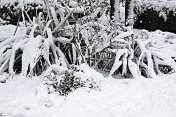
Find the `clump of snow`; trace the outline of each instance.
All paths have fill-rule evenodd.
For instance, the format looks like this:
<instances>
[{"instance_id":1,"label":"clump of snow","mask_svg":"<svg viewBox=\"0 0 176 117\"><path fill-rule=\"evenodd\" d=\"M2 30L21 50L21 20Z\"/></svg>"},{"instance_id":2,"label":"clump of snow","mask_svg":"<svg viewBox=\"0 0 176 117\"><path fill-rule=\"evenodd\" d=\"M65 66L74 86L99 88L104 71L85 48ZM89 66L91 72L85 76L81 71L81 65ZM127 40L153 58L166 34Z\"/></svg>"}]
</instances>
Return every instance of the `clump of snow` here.
<instances>
[{"instance_id":1,"label":"clump of snow","mask_svg":"<svg viewBox=\"0 0 176 117\"><path fill-rule=\"evenodd\" d=\"M8 80L9 75L5 73L4 73L0 75L0 83L6 83L7 78Z\"/></svg>"},{"instance_id":2,"label":"clump of snow","mask_svg":"<svg viewBox=\"0 0 176 117\"><path fill-rule=\"evenodd\" d=\"M46 85L42 84L38 86L36 91L36 95L39 101L45 105L46 107L50 107L54 105L53 104L48 93L48 87Z\"/></svg>"},{"instance_id":3,"label":"clump of snow","mask_svg":"<svg viewBox=\"0 0 176 117\"><path fill-rule=\"evenodd\" d=\"M0 38L0 42L5 40L13 36L15 32L16 26L12 25L3 25L1 26L0 27L0 31L1 29L0 33L1 37Z\"/></svg>"},{"instance_id":4,"label":"clump of snow","mask_svg":"<svg viewBox=\"0 0 176 117\"><path fill-rule=\"evenodd\" d=\"M84 64L81 64L80 67L81 70L83 70L84 74L82 74L82 78L87 79L92 79L97 82L99 82L104 78L102 74L97 72L92 68L91 69L88 65Z\"/></svg>"}]
</instances>

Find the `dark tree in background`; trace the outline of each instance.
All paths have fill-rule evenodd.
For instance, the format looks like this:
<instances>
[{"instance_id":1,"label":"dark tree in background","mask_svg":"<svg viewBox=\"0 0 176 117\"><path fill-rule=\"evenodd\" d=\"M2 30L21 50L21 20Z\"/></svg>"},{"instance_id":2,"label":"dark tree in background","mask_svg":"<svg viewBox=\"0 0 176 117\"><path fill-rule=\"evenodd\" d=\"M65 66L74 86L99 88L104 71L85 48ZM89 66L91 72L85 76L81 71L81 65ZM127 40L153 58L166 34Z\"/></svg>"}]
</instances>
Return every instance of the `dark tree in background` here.
<instances>
[{"instance_id":1,"label":"dark tree in background","mask_svg":"<svg viewBox=\"0 0 176 117\"><path fill-rule=\"evenodd\" d=\"M112 20L114 16L115 6L115 0L110 0L110 4L111 8L110 16L111 20Z\"/></svg>"},{"instance_id":2,"label":"dark tree in background","mask_svg":"<svg viewBox=\"0 0 176 117\"><path fill-rule=\"evenodd\" d=\"M134 0L126 0L125 5L125 25L128 26L129 26L133 29L134 22L134 18L133 13L134 15L133 11L134 7L133 9L134 5Z\"/></svg>"},{"instance_id":3,"label":"dark tree in background","mask_svg":"<svg viewBox=\"0 0 176 117\"><path fill-rule=\"evenodd\" d=\"M128 22L129 13L129 11L130 1L132 0L126 0L125 5L125 25L127 26L130 25L126 22Z\"/></svg>"}]
</instances>

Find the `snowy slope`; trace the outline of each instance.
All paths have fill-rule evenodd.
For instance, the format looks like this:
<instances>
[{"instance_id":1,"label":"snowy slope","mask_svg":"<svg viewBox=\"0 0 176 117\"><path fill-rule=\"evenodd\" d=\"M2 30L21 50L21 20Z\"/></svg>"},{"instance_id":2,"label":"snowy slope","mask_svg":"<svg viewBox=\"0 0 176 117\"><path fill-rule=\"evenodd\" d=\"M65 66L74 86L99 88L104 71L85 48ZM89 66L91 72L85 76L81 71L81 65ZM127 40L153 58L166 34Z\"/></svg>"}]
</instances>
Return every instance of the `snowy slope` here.
<instances>
[{"instance_id":1,"label":"snowy slope","mask_svg":"<svg viewBox=\"0 0 176 117\"><path fill-rule=\"evenodd\" d=\"M42 80L39 78L27 79L19 77L15 77L13 81L9 81L5 84L0 84L0 117L62 117L150 117L175 117L176 115L176 81L176 74L168 76L161 76L157 79L124 79L120 80L109 78L105 78L102 82L102 91L92 91L89 93L84 90L80 89L69 95L66 98L55 94L49 94L51 95L44 94L44 87L42 87ZM36 95L36 90L40 88L42 92L42 96Z\"/></svg>"}]
</instances>

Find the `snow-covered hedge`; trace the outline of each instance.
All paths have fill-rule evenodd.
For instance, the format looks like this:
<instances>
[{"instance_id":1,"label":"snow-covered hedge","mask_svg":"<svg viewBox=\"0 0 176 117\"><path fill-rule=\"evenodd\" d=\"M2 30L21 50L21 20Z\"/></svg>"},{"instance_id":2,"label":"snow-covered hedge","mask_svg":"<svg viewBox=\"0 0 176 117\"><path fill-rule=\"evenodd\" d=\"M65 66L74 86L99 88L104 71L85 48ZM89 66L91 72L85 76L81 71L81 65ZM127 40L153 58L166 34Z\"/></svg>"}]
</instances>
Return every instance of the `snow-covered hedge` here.
<instances>
[{"instance_id":1,"label":"snow-covered hedge","mask_svg":"<svg viewBox=\"0 0 176 117\"><path fill-rule=\"evenodd\" d=\"M169 14L169 12L173 11L173 15L175 15L176 14L175 10L176 12L176 2L173 0L135 0L134 6L135 8L136 14L140 14L147 10L148 9L152 9L158 12L159 14L159 16L162 16L166 21L167 19L167 14Z\"/></svg>"},{"instance_id":2,"label":"snow-covered hedge","mask_svg":"<svg viewBox=\"0 0 176 117\"><path fill-rule=\"evenodd\" d=\"M176 11L176 5L175 1L167 1L149 0L150 1L146 0L142 1L140 0L136 0L134 5L135 5L134 9L135 13L135 20L134 27L140 29L145 29L149 30L154 31L158 29L165 31L176 32L176 28L173 26L176 25L176 14L175 9Z\"/></svg>"},{"instance_id":3,"label":"snow-covered hedge","mask_svg":"<svg viewBox=\"0 0 176 117\"><path fill-rule=\"evenodd\" d=\"M176 27L173 25L176 25L176 17L173 13L173 11L170 11L168 15L167 13L167 18L166 22L164 18L159 16L159 12L156 11L152 9L147 9L142 13L137 15L134 25L135 28L141 29L145 29L150 31L154 31L158 29L165 31L173 32L176 33Z\"/></svg>"},{"instance_id":4,"label":"snow-covered hedge","mask_svg":"<svg viewBox=\"0 0 176 117\"><path fill-rule=\"evenodd\" d=\"M45 12L46 6L43 0L1 0L0 3L0 18L7 22L8 23L16 25L18 22L18 20L21 21L23 20L22 15L22 11L24 14L24 18L25 16L27 20L27 17L30 17L32 19L35 15L36 17L39 12ZM1 20L0 23L2 23Z\"/></svg>"}]
</instances>

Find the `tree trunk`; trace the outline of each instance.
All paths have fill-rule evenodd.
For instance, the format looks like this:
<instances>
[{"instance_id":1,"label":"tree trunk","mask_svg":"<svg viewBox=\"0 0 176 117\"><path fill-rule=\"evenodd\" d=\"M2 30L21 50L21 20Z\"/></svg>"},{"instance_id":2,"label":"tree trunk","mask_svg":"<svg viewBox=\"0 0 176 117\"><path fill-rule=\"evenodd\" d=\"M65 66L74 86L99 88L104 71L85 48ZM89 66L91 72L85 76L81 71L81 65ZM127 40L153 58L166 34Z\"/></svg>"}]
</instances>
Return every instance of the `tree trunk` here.
<instances>
[{"instance_id":1,"label":"tree trunk","mask_svg":"<svg viewBox=\"0 0 176 117\"><path fill-rule=\"evenodd\" d=\"M114 9L115 1L116 0L110 0L110 4L111 8L110 15L111 20L113 20L115 8Z\"/></svg>"},{"instance_id":2,"label":"tree trunk","mask_svg":"<svg viewBox=\"0 0 176 117\"><path fill-rule=\"evenodd\" d=\"M133 4L134 0L126 0L125 7L125 25L127 26L131 26L133 29L133 22L134 24L133 17Z\"/></svg>"},{"instance_id":3,"label":"tree trunk","mask_svg":"<svg viewBox=\"0 0 176 117\"><path fill-rule=\"evenodd\" d=\"M129 10L130 2L132 0L126 0L125 5L125 25L128 26L129 26L128 19L129 14Z\"/></svg>"},{"instance_id":4,"label":"tree trunk","mask_svg":"<svg viewBox=\"0 0 176 117\"><path fill-rule=\"evenodd\" d=\"M115 18L116 22L120 22L120 0L115 0Z\"/></svg>"}]
</instances>

